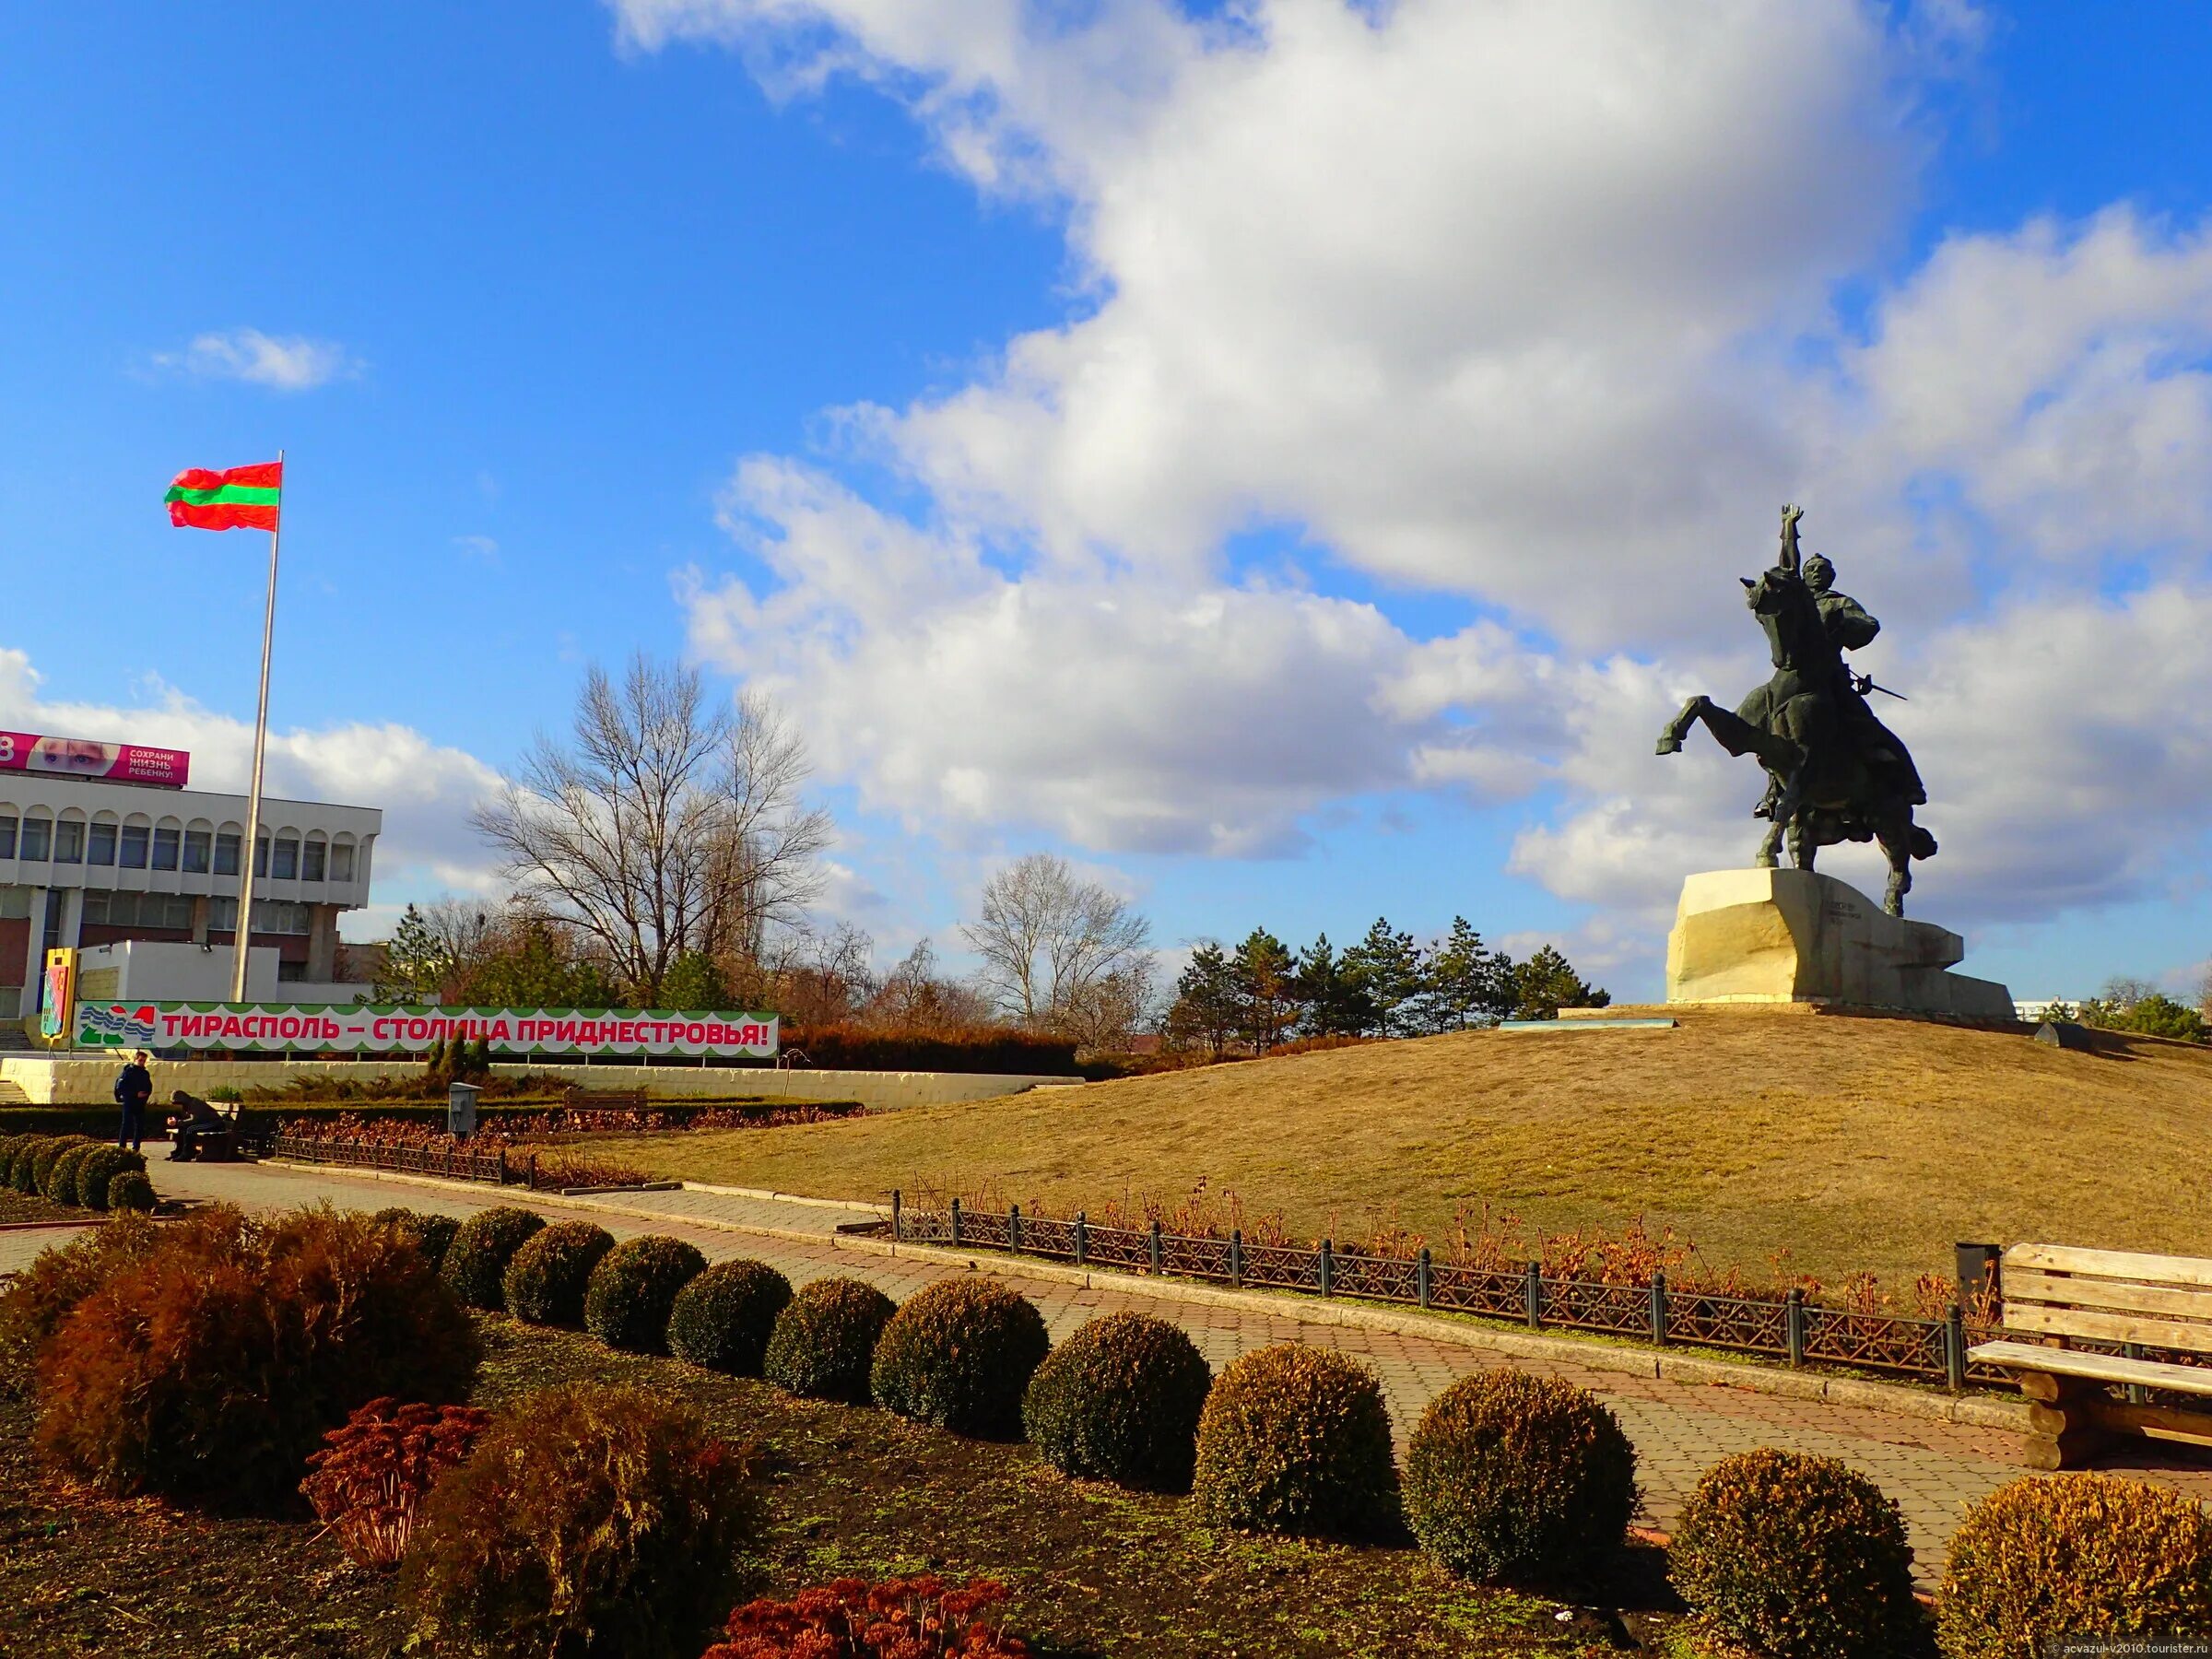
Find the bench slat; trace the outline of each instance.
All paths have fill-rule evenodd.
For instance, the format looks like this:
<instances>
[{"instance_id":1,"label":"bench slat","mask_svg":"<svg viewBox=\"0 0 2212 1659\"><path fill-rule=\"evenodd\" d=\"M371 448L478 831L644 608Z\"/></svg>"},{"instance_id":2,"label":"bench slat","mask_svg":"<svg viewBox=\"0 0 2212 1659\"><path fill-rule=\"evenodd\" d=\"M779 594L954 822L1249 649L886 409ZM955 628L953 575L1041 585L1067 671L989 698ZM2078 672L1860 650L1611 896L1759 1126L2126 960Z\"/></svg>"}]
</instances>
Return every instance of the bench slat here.
<instances>
[{"instance_id":1,"label":"bench slat","mask_svg":"<svg viewBox=\"0 0 2212 1659\"><path fill-rule=\"evenodd\" d=\"M2020 1244L2006 1247L2002 1253L2002 1272L2008 1274L2015 1268L2039 1269L2111 1278L2159 1282L2212 1289L2212 1260L2038 1244Z\"/></svg>"},{"instance_id":2,"label":"bench slat","mask_svg":"<svg viewBox=\"0 0 2212 1659\"><path fill-rule=\"evenodd\" d=\"M2004 1273L2001 1282L2005 1302L2036 1302L2087 1309L2173 1315L2180 1318L2212 1322L2212 1290L2199 1290L2112 1279L2087 1278L2021 1269Z\"/></svg>"},{"instance_id":3,"label":"bench slat","mask_svg":"<svg viewBox=\"0 0 2212 1659\"><path fill-rule=\"evenodd\" d=\"M2212 1325L2162 1320L2149 1316L2006 1302L2004 1312L2006 1329L2201 1352L2212 1352Z\"/></svg>"},{"instance_id":4,"label":"bench slat","mask_svg":"<svg viewBox=\"0 0 2212 1659\"><path fill-rule=\"evenodd\" d=\"M1969 1351L1970 1359L2015 1370L2078 1377L2115 1383L2133 1383L2195 1394L2212 1395L2212 1369L2078 1352L2020 1342L1999 1341L1973 1346Z\"/></svg>"}]
</instances>

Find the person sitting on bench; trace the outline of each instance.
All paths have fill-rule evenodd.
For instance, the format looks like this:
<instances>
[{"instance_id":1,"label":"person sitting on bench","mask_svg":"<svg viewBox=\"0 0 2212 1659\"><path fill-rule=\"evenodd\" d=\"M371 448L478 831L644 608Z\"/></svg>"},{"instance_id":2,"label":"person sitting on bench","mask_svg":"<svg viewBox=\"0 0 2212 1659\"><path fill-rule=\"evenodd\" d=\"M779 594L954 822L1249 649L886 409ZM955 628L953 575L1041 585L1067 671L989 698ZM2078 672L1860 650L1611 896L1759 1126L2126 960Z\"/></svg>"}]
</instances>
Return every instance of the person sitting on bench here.
<instances>
[{"instance_id":1,"label":"person sitting on bench","mask_svg":"<svg viewBox=\"0 0 2212 1659\"><path fill-rule=\"evenodd\" d=\"M191 1161L195 1155L196 1144L200 1136L227 1130L229 1124L209 1102L182 1090L172 1093L171 1104L178 1110L169 1120L172 1141L170 1161Z\"/></svg>"}]
</instances>

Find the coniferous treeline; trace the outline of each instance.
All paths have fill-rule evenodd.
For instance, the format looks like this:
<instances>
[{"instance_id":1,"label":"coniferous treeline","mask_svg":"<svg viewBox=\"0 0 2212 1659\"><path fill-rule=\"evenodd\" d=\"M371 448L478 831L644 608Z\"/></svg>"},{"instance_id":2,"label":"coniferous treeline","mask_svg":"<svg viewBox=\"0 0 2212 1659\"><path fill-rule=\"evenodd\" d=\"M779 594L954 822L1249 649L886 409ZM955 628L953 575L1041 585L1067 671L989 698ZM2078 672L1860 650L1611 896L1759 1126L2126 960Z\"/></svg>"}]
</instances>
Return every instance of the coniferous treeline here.
<instances>
[{"instance_id":1,"label":"coniferous treeline","mask_svg":"<svg viewBox=\"0 0 2212 1659\"><path fill-rule=\"evenodd\" d=\"M1197 947L1178 980L1163 1031L1171 1046L1219 1054L1232 1051L1263 1053L1296 1038L1340 1036L1396 1037L1420 1035L1496 1023L1500 1019L1550 1018L1561 1007L1603 1007L1610 995L1583 980L1558 948L1545 945L1524 961L1489 947L1464 918L1455 917L1449 933L1425 947L1379 917L1360 941L1338 951L1325 935L1297 951L1262 927L1231 948L1209 941Z\"/></svg>"}]
</instances>

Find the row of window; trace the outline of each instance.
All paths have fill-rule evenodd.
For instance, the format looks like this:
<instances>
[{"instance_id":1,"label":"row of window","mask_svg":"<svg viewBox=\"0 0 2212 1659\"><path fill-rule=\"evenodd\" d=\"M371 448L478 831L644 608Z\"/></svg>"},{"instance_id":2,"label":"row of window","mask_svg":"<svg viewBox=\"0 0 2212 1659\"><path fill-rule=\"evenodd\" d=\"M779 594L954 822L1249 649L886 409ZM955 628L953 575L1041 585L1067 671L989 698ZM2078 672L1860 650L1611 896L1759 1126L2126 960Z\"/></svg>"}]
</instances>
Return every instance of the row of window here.
<instances>
[{"instance_id":1,"label":"row of window","mask_svg":"<svg viewBox=\"0 0 2212 1659\"><path fill-rule=\"evenodd\" d=\"M191 896L97 889L88 889L83 896L82 922L88 925L134 926L182 930L192 929L194 900ZM312 906L300 902L256 900L253 906L253 934L306 935L312 931ZM235 928L238 905L235 898L209 899L208 925L212 932L229 933Z\"/></svg>"},{"instance_id":2,"label":"row of window","mask_svg":"<svg viewBox=\"0 0 2212 1659\"><path fill-rule=\"evenodd\" d=\"M236 877L239 871L242 837L237 832L118 824L0 816L0 858ZM323 840L262 836L257 841L253 874L282 880L351 882L355 877L356 846L347 842L332 844Z\"/></svg>"}]
</instances>

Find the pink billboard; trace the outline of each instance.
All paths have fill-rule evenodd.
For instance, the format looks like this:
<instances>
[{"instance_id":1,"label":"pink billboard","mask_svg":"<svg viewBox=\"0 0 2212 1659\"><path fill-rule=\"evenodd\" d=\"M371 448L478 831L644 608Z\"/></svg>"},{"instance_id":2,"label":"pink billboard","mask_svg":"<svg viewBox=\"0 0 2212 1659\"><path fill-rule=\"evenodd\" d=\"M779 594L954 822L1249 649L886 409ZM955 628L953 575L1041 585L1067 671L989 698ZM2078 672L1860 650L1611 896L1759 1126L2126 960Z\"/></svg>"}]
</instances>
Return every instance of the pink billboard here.
<instances>
[{"instance_id":1,"label":"pink billboard","mask_svg":"<svg viewBox=\"0 0 2212 1659\"><path fill-rule=\"evenodd\" d=\"M95 779L171 788L183 788L188 781L189 753L180 750L11 732L0 732L0 771L28 771L48 775Z\"/></svg>"}]
</instances>

